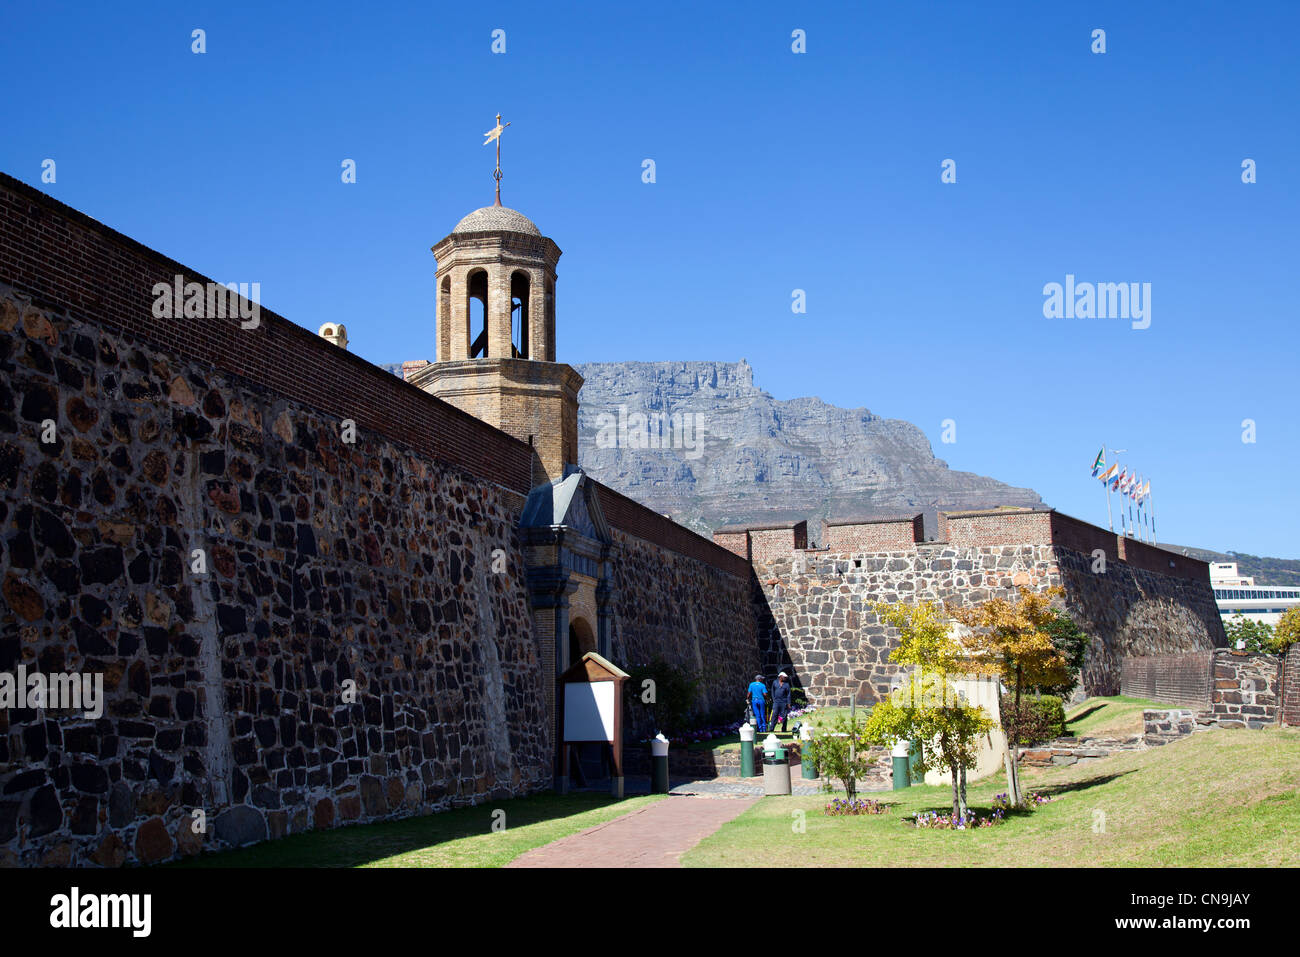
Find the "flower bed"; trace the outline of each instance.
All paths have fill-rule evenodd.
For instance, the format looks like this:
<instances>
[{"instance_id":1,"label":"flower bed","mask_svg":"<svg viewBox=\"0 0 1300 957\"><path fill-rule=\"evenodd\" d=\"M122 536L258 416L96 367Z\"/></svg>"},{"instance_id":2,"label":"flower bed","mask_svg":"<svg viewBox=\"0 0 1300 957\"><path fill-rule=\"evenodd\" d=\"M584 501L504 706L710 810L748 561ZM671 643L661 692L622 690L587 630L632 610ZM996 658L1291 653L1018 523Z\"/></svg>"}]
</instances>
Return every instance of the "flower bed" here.
<instances>
[{"instance_id":1,"label":"flower bed","mask_svg":"<svg viewBox=\"0 0 1300 957\"><path fill-rule=\"evenodd\" d=\"M993 798L993 808L1005 811L1012 810L1033 811L1039 806L1049 802L1052 798L1030 791L1025 797L1022 803L1018 808L1012 804L1007 793L1000 793Z\"/></svg>"},{"instance_id":2,"label":"flower bed","mask_svg":"<svg viewBox=\"0 0 1300 957\"><path fill-rule=\"evenodd\" d=\"M908 821L917 828L960 830L994 826L1003 822L1006 813L1003 809L995 807L992 811L984 815L968 810L965 815L943 814L936 812L918 812Z\"/></svg>"},{"instance_id":3,"label":"flower bed","mask_svg":"<svg viewBox=\"0 0 1300 957\"><path fill-rule=\"evenodd\" d=\"M1020 806L1012 805L1007 794L1001 793L994 797L991 810L985 814L968 809L964 815L934 812L918 812L906 821L918 828L960 830L995 826L1004 822L1008 813L1013 811L1030 812L1050 801L1050 797L1034 792L1029 792Z\"/></svg>"},{"instance_id":4,"label":"flower bed","mask_svg":"<svg viewBox=\"0 0 1300 957\"><path fill-rule=\"evenodd\" d=\"M831 802L825 805L824 814L831 816L876 815L887 813L888 805L869 799L857 799L851 800L836 798Z\"/></svg>"}]
</instances>

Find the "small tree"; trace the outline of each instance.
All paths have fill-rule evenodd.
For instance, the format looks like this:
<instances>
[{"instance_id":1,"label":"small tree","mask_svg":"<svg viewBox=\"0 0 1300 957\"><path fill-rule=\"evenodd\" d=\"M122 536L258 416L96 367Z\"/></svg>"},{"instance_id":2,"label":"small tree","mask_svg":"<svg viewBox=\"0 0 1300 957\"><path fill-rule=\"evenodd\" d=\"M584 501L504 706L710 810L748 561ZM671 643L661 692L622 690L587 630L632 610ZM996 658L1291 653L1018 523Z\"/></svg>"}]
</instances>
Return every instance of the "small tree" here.
<instances>
[{"instance_id":1,"label":"small tree","mask_svg":"<svg viewBox=\"0 0 1300 957\"><path fill-rule=\"evenodd\" d=\"M924 744L918 766L923 770L948 770L952 784L952 811L955 816L964 817L967 811L966 788L966 771L976 766L978 755L978 738L993 729L994 722L984 709L967 703L944 675L919 671L909 676L909 683L874 706L863 735L866 740L889 745L899 740L922 740Z\"/></svg>"},{"instance_id":2,"label":"small tree","mask_svg":"<svg viewBox=\"0 0 1300 957\"><path fill-rule=\"evenodd\" d=\"M858 783L870 771L871 757L865 746L869 743L863 738L864 722L855 716L852 720L840 714L835 720L831 730L815 737L807 751L806 757L812 760L822 778L822 791L831 792L833 779L841 781L851 802L855 797Z\"/></svg>"},{"instance_id":3,"label":"small tree","mask_svg":"<svg viewBox=\"0 0 1300 957\"><path fill-rule=\"evenodd\" d=\"M1268 646L1268 650L1276 654L1286 654L1289 648L1300 640L1300 605L1286 611L1278 622Z\"/></svg>"},{"instance_id":4,"label":"small tree","mask_svg":"<svg viewBox=\"0 0 1300 957\"><path fill-rule=\"evenodd\" d=\"M661 656L657 656L648 663L628 668L630 679L624 683L625 697L633 708L646 707L657 730L670 733L686 730L697 707L702 677L667 661Z\"/></svg>"},{"instance_id":5,"label":"small tree","mask_svg":"<svg viewBox=\"0 0 1300 957\"><path fill-rule=\"evenodd\" d=\"M920 767L927 770L947 769L951 774L954 816L966 814L965 773L976 764L978 738L993 728L993 721L983 708L972 706L957 692L950 679L971 670L962 646L952 637L950 623L935 604L925 602L915 605L878 603L872 606L881 621L900 630L900 644L889 656L894 663L915 666L906 686L895 690L889 697L874 706L862 737L874 743L891 744L901 739L924 742Z\"/></svg>"},{"instance_id":6,"label":"small tree","mask_svg":"<svg viewBox=\"0 0 1300 957\"><path fill-rule=\"evenodd\" d=\"M1069 671L1066 656L1054 645L1049 629L1056 619L1057 613L1050 601L1065 594L1059 586L1038 593L1021 586L1019 599L1013 603L1001 598L994 598L974 606L949 608L949 613L975 631L963 640L985 669L999 673L1004 683L1014 689L1014 712L1011 716L1001 715L1008 738L1007 774L1010 800L1018 805L1022 799L1018 776L1019 747L1015 743L1020 737L1021 696L1023 687L1058 685L1067 682Z\"/></svg>"},{"instance_id":7,"label":"small tree","mask_svg":"<svg viewBox=\"0 0 1300 957\"><path fill-rule=\"evenodd\" d=\"M1237 613L1227 620L1224 624L1229 646L1235 649L1240 641L1244 650L1252 652L1264 652L1271 651L1275 636L1273 627Z\"/></svg>"}]
</instances>

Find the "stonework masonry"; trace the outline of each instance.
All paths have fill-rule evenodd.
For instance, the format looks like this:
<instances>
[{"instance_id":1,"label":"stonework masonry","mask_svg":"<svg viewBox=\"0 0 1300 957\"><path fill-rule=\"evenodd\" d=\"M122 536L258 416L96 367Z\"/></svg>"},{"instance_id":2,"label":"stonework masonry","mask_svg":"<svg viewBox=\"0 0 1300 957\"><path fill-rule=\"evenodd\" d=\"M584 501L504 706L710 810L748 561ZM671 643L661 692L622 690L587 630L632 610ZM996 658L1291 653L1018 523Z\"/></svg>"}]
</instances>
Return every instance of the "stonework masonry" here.
<instances>
[{"instance_id":1,"label":"stonework masonry","mask_svg":"<svg viewBox=\"0 0 1300 957\"><path fill-rule=\"evenodd\" d=\"M0 669L103 674L107 703L98 720L29 709L0 712L0 763L7 767L0 803L0 853L20 864L149 862L340 823L400 816L533 792L549 784L550 743L514 525L519 496L361 430L349 444L338 421L230 375L159 352L138 340L19 300L11 290L0 290L0 355L6 383L0 391L0 481L5 535L0 567L8 609L0 642ZM192 812L202 809L211 825L202 835L192 832ZM39 441L40 422L57 422L57 442ZM490 571L494 550L506 558L504 574Z\"/></svg>"},{"instance_id":2,"label":"stonework masonry","mask_svg":"<svg viewBox=\"0 0 1300 957\"><path fill-rule=\"evenodd\" d=\"M923 542L918 526L895 519L891 537L914 527L914 541L906 547L859 551L800 547L792 529L785 531L785 549L778 548L775 531L766 531L762 556L754 552L755 573L770 615L761 621L765 669L790 667L813 703L844 706L856 693L858 702L871 704L890 690L899 670L887 658L898 642L894 630L880 624L869 606L875 601L949 601L967 605L996 596L1013 598L1020 586L1039 591L1058 586L1065 590L1065 607L1083 629L1096 638L1085 659L1081 683L1088 694L1118 694L1124 657L1213 649L1226 641L1209 583L1207 566L1155 547L1126 540L1051 510L1000 510L993 512L940 513L939 530L945 541ZM870 522L831 526L831 542L873 541L878 532ZM734 541L741 532L728 530Z\"/></svg>"},{"instance_id":3,"label":"stonework masonry","mask_svg":"<svg viewBox=\"0 0 1300 957\"><path fill-rule=\"evenodd\" d=\"M550 787L556 754L544 680L560 667L551 635L557 609L532 607L518 522L535 474L535 449L262 308L256 326L183 315L161 320L152 313L155 285L209 280L5 175L0 180L0 673L24 668L103 674L108 707L99 719L35 708L0 711L0 865L149 863L313 829L422 813ZM731 680L757 660L747 561L605 487L595 488L617 544L611 559L619 575L614 640L621 656L661 655L683 666L719 662L705 682L705 703L722 699ZM206 812L207 831L192 830L194 810ZM47 420L55 426L55 441L40 441Z\"/></svg>"},{"instance_id":4,"label":"stonework masonry","mask_svg":"<svg viewBox=\"0 0 1300 957\"><path fill-rule=\"evenodd\" d=\"M1126 658L1123 663L1122 694L1184 706L1196 710L1199 723L1230 727L1262 728L1282 723L1300 723L1287 713L1284 688L1294 673L1287 670L1292 660L1273 655L1223 648L1212 651L1145 658Z\"/></svg>"}]
</instances>

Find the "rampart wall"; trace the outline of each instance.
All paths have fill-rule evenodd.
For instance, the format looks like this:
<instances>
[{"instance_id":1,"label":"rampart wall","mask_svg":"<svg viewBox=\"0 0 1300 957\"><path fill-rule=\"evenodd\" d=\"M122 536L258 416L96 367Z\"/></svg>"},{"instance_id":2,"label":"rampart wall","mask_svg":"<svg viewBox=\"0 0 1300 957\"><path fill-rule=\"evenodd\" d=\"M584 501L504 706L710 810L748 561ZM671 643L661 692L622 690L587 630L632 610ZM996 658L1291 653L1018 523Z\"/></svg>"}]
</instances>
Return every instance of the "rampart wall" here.
<instances>
[{"instance_id":1,"label":"rampart wall","mask_svg":"<svg viewBox=\"0 0 1300 957\"><path fill-rule=\"evenodd\" d=\"M1081 681L1088 694L1119 694L1121 661L1127 657L1212 649L1226 641L1209 582L1207 565L1161 549L1117 538L1111 533L1050 510L941 513L938 528L944 540L925 543L918 529L909 543L892 543L912 526L907 520L828 526L840 548L800 549L788 532L784 551L768 541L764 559L754 555L755 570L770 616L761 632L767 670L790 667L814 702L845 705L856 692L859 702L870 703L889 691L898 669L887 658L898 642L894 630L880 624L869 606L876 601L977 603L996 596L1014 598L1021 586L1037 591L1059 586L1065 593L1064 606L1084 630L1098 638L1088 650ZM883 550L857 549L854 544L880 540L882 534L892 541Z\"/></svg>"}]
</instances>

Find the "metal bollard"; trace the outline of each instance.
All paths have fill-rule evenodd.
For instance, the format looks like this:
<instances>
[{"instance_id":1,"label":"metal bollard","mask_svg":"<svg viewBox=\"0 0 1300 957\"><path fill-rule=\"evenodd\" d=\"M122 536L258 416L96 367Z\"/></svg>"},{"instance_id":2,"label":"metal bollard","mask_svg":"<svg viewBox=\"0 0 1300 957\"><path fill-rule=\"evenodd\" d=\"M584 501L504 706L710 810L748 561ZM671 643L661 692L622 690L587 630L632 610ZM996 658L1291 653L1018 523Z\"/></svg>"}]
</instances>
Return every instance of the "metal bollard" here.
<instances>
[{"instance_id":1,"label":"metal bollard","mask_svg":"<svg viewBox=\"0 0 1300 957\"><path fill-rule=\"evenodd\" d=\"M652 772L651 793L660 794L665 794L669 792L669 773L668 760L669 740L660 733L651 739L652 763Z\"/></svg>"},{"instance_id":2,"label":"metal bollard","mask_svg":"<svg viewBox=\"0 0 1300 957\"><path fill-rule=\"evenodd\" d=\"M755 776L754 765L754 728L747 721L740 727L739 731L741 742L741 764L740 777L745 778Z\"/></svg>"},{"instance_id":3,"label":"metal bollard","mask_svg":"<svg viewBox=\"0 0 1300 957\"><path fill-rule=\"evenodd\" d=\"M805 723L800 726L801 754L801 777L806 780L814 780L818 778L816 763L812 756L813 732L811 725Z\"/></svg>"},{"instance_id":4,"label":"metal bollard","mask_svg":"<svg viewBox=\"0 0 1300 957\"><path fill-rule=\"evenodd\" d=\"M896 742L892 750L893 790L899 790L910 786L910 771L909 756L911 748L910 742L904 739Z\"/></svg>"}]
</instances>

